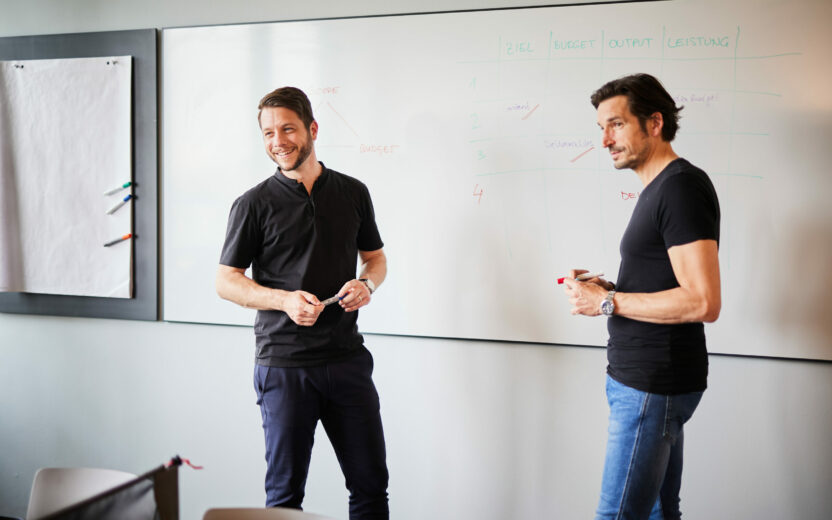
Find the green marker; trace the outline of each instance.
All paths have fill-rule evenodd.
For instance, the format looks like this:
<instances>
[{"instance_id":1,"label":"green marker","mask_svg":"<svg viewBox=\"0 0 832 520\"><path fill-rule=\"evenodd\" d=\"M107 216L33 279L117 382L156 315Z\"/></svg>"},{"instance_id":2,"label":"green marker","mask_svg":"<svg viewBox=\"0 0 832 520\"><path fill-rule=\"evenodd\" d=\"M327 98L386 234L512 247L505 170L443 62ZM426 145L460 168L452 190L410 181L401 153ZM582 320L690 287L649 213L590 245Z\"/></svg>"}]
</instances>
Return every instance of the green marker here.
<instances>
[{"instance_id":1,"label":"green marker","mask_svg":"<svg viewBox=\"0 0 832 520\"><path fill-rule=\"evenodd\" d=\"M131 186L133 182L127 182L122 185L113 189L110 190L104 193L105 196L111 195L116 193Z\"/></svg>"}]
</instances>

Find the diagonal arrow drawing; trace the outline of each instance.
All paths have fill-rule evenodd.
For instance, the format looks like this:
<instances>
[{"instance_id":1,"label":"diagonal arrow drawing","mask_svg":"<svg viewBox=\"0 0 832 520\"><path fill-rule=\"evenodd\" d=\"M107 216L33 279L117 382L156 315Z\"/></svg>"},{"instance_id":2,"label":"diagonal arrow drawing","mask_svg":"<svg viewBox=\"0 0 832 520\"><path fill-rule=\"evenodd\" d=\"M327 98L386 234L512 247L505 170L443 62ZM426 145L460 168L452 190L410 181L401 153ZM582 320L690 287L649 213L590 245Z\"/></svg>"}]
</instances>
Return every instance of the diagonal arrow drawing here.
<instances>
[{"instance_id":1,"label":"diagonal arrow drawing","mask_svg":"<svg viewBox=\"0 0 832 520\"><path fill-rule=\"evenodd\" d=\"M351 126L341 114L328 102L327 101L327 106L338 116L355 135L360 139L360 137L358 133Z\"/></svg>"},{"instance_id":2,"label":"diagonal arrow drawing","mask_svg":"<svg viewBox=\"0 0 832 520\"><path fill-rule=\"evenodd\" d=\"M579 159L594 149L594 146L591 146L591 147L574 158L569 162L573 163L575 162Z\"/></svg>"},{"instance_id":3,"label":"diagonal arrow drawing","mask_svg":"<svg viewBox=\"0 0 832 520\"><path fill-rule=\"evenodd\" d=\"M520 119L524 120L528 119L535 111L539 106L539 104L538 104L534 107L523 117Z\"/></svg>"}]
</instances>

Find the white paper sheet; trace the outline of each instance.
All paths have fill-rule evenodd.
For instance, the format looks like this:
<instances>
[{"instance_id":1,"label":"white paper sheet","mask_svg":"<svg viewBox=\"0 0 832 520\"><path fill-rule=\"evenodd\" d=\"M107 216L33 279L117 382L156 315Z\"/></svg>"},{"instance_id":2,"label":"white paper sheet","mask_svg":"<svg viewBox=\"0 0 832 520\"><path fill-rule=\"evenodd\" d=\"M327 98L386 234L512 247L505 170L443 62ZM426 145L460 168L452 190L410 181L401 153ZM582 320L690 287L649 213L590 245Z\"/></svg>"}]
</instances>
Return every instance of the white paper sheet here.
<instances>
[{"instance_id":1,"label":"white paper sheet","mask_svg":"<svg viewBox=\"0 0 832 520\"><path fill-rule=\"evenodd\" d=\"M12 61L0 62L0 291L128 298L132 296L132 239L104 248L105 243L132 232L132 200L109 216L105 212L133 191L132 187L106 197L103 193L132 180L131 159L131 56Z\"/></svg>"}]
</instances>

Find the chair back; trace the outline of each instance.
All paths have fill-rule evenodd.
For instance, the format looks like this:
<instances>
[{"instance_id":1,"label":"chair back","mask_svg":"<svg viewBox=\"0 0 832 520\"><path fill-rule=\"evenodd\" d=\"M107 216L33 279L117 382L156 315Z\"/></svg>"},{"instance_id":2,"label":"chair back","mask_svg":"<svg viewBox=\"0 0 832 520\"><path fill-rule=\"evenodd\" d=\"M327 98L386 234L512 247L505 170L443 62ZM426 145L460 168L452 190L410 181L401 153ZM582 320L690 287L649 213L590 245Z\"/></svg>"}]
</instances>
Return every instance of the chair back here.
<instances>
[{"instance_id":1,"label":"chair back","mask_svg":"<svg viewBox=\"0 0 832 520\"><path fill-rule=\"evenodd\" d=\"M203 517L203 520L336 520L328 517L293 509L279 508L213 508L208 510Z\"/></svg>"},{"instance_id":2,"label":"chair back","mask_svg":"<svg viewBox=\"0 0 832 520\"><path fill-rule=\"evenodd\" d=\"M26 520L33 520L43 517L117 486L135 478L134 474L115 470L95 468L40 468L35 475L29 499Z\"/></svg>"}]
</instances>

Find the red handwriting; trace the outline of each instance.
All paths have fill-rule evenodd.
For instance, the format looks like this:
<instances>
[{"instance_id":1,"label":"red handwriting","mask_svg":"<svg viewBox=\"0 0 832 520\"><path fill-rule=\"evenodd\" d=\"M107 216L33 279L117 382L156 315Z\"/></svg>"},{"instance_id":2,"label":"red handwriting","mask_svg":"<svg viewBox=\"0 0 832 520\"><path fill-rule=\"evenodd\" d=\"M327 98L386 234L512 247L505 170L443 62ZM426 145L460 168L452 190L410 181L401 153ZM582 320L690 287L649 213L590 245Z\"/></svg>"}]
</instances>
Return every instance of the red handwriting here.
<instances>
[{"instance_id":1,"label":"red handwriting","mask_svg":"<svg viewBox=\"0 0 832 520\"><path fill-rule=\"evenodd\" d=\"M360 137L356 131L352 128L344 117L328 102L327 101L327 106L338 116L355 135L360 138Z\"/></svg>"},{"instance_id":2,"label":"red handwriting","mask_svg":"<svg viewBox=\"0 0 832 520\"><path fill-rule=\"evenodd\" d=\"M399 148L399 145L390 145L368 144L360 144L360 153L376 153L379 155L389 155L395 153L397 148Z\"/></svg>"},{"instance_id":3,"label":"red handwriting","mask_svg":"<svg viewBox=\"0 0 832 520\"><path fill-rule=\"evenodd\" d=\"M338 86L329 86L325 87L319 87L315 89L317 93L324 94L334 95L338 94L338 90L342 87Z\"/></svg>"},{"instance_id":4,"label":"red handwriting","mask_svg":"<svg viewBox=\"0 0 832 520\"><path fill-rule=\"evenodd\" d=\"M622 200L634 200L639 198L640 192L637 192L633 193L621 191L620 194Z\"/></svg>"},{"instance_id":5,"label":"red handwriting","mask_svg":"<svg viewBox=\"0 0 832 520\"><path fill-rule=\"evenodd\" d=\"M483 189L476 184L474 189L473 196L478 199L477 200L478 205L479 204L483 195Z\"/></svg>"},{"instance_id":6,"label":"red handwriting","mask_svg":"<svg viewBox=\"0 0 832 520\"><path fill-rule=\"evenodd\" d=\"M523 117L522 116L522 120L525 120L529 118L532 114L539 106L539 104L538 104L533 108Z\"/></svg>"},{"instance_id":7,"label":"red handwriting","mask_svg":"<svg viewBox=\"0 0 832 520\"><path fill-rule=\"evenodd\" d=\"M575 162L583 156L590 152L590 151L594 149L594 146L591 146L591 147L574 158L569 162L573 163Z\"/></svg>"}]
</instances>

